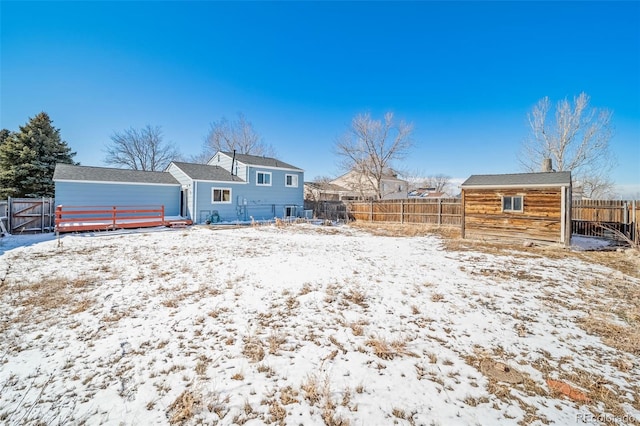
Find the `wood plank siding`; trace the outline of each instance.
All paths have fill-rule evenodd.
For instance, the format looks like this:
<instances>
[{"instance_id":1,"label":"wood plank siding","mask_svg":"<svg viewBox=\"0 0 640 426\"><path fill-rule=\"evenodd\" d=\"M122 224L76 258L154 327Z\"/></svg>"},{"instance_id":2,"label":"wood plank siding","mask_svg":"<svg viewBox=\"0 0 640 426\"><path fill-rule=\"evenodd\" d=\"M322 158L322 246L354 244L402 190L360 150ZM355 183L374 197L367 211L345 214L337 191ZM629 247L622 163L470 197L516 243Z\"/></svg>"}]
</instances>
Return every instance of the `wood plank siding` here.
<instances>
[{"instance_id":1,"label":"wood plank siding","mask_svg":"<svg viewBox=\"0 0 640 426\"><path fill-rule=\"evenodd\" d=\"M563 223L565 216L563 209L563 187L553 188L533 188L507 189L503 188L487 189L463 189L464 220L463 229L463 237L475 238L482 237L506 237L530 239L554 242L564 242L562 236L564 230ZM523 207L522 212L503 212L502 207L502 196L523 196Z\"/></svg>"},{"instance_id":2,"label":"wood plank siding","mask_svg":"<svg viewBox=\"0 0 640 426\"><path fill-rule=\"evenodd\" d=\"M463 216L461 234L463 238L510 238L532 240L570 245L571 235L571 172L542 172L538 173L504 174L494 175L471 175L461 186L461 195ZM505 206L514 208L502 208L506 198ZM506 197L515 197L510 200Z\"/></svg>"}]
</instances>

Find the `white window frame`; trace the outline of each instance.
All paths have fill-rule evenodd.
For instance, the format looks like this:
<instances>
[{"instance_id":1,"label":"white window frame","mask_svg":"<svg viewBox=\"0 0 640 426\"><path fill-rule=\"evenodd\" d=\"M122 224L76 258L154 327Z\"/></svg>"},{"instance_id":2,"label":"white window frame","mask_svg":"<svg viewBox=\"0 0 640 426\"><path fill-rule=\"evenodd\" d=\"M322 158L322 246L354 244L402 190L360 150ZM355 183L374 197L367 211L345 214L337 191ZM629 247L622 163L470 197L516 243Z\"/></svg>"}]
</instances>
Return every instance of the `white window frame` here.
<instances>
[{"instance_id":1,"label":"white window frame","mask_svg":"<svg viewBox=\"0 0 640 426\"><path fill-rule=\"evenodd\" d=\"M285 186L288 187L297 188L298 186L298 175L296 174L285 174ZM291 182L293 183L289 184L287 182L289 177L291 177Z\"/></svg>"},{"instance_id":2,"label":"white window frame","mask_svg":"<svg viewBox=\"0 0 640 426\"><path fill-rule=\"evenodd\" d=\"M211 191L211 196L212 204L231 204L232 202L232 189L230 188L217 187L213 187ZM216 202L215 198L215 191L222 191L221 194L221 200ZM229 196L229 197L228 201L224 201L224 192L228 190Z\"/></svg>"},{"instance_id":3,"label":"white window frame","mask_svg":"<svg viewBox=\"0 0 640 426\"><path fill-rule=\"evenodd\" d=\"M505 212L513 212L522 213L524 208L524 196L522 195L513 195L511 196L503 196L501 197L501 201L502 211ZM520 208L518 209L514 209L513 207L515 198L520 200ZM509 208L505 208L505 200L507 200L507 198L510 202L510 206Z\"/></svg>"},{"instance_id":4,"label":"white window frame","mask_svg":"<svg viewBox=\"0 0 640 426\"><path fill-rule=\"evenodd\" d=\"M259 186L272 186L272 173L270 172L260 171L256 171L256 185ZM269 176L268 180L270 181L268 183L259 183L259 178L257 177L261 174L265 176ZM264 176L263 178L263 182L264 182Z\"/></svg>"}]
</instances>

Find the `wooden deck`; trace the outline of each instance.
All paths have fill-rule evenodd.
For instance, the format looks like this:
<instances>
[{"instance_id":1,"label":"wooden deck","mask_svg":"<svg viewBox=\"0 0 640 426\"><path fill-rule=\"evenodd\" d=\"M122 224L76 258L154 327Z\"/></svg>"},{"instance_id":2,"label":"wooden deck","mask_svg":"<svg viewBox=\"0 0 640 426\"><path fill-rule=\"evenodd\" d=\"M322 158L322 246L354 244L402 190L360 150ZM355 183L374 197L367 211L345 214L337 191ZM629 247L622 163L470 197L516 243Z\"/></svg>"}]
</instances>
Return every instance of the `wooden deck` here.
<instances>
[{"instance_id":1,"label":"wooden deck","mask_svg":"<svg viewBox=\"0 0 640 426\"><path fill-rule=\"evenodd\" d=\"M164 214L164 206L57 206L55 213L55 229L57 233L88 231L105 231L110 230L164 226L171 227L185 227L192 224L191 220L183 218L166 218Z\"/></svg>"}]
</instances>

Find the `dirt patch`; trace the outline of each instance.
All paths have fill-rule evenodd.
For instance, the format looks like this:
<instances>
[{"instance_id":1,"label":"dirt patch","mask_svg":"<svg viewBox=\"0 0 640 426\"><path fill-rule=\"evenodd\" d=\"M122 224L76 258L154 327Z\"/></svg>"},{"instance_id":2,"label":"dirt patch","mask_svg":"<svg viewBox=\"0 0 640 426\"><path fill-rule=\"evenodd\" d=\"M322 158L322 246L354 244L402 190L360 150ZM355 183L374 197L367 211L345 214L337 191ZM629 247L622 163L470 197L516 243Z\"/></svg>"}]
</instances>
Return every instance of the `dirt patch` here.
<instances>
[{"instance_id":1,"label":"dirt patch","mask_svg":"<svg viewBox=\"0 0 640 426\"><path fill-rule=\"evenodd\" d=\"M483 374L492 379L503 382L514 384L522 383L524 380L522 374L512 367L502 362L501 362L486 358L480 362L480 369Z\"/></svg>"}]
</instances>

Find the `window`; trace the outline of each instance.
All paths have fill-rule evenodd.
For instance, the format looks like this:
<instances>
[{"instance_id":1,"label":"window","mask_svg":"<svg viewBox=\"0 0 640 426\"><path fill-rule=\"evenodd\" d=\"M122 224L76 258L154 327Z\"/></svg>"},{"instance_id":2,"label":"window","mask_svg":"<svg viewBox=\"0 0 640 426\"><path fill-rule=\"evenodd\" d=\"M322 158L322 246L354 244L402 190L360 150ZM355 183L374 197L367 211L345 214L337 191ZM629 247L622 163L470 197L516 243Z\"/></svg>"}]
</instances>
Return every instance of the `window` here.
<instances>
[{"instance_id":1,"label":"window","mask_svg":"<svg viewBox=\"0 0 640 426\"><path fill-rule=\"evenodd\" d=\"M231 189L227 188L212 188L212 203L231 203Z\"/></svg>"},{"instance_id":2,"label":"window","mask_svg":"<svg viewBox=\"0 0 640 426\"><path fill-rule=\"evenodd\" d=\"M256 171L256 184L258 185L267 186L271 186L271 173L269 172L262 172L258 171L257 173Z\"/></svg>"},{"instance_id":3,"label":"window","mask_svg":"<svg viewBox=\"0 0 640 426\"><path fill-rule=\"evenodd\" d=\"M286 175L285 176L285 186L288 187L298 187L298 176L296 175L288 174Z\"/></svg>"},{"instance_id":4,"label":"window","mask_svg":"<svg viewBox=\"0 0 640 426\"><path fill-rule=\"evenodd\" d=\"M285 206L284 210L284 214L285 218L295 217L296 209L296 207L294 206Z\"/></svg>"},{"instance_id":5,"label":"window","mask_svg":"<svg viewBox=\"0 0 640 426\"><path fill-rule=\"evenodd\" d=\"M523 196L502 196L502 210L505 212L523 212Z\"/></svg>"}]
</instances>

